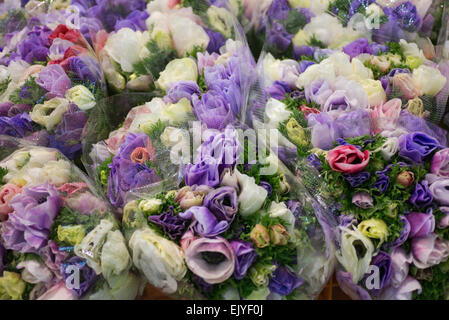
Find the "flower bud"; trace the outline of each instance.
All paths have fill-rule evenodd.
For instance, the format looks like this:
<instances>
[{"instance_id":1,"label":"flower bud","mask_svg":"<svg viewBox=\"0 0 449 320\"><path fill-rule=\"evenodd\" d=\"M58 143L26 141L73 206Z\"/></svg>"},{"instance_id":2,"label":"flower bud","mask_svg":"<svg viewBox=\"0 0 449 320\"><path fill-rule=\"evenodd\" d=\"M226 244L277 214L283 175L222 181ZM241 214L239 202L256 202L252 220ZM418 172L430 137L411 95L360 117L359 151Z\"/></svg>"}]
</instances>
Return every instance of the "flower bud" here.
<instances>
[{"instance_id":1,"label":"flower bud","mask_svg":"<svg viewBox=\"0 0 449 320\"><path fill-rule=\"evenodd\" d=\"M385 211L385 214L390 217L393 218L395 218L398 214L398 204L395 202L389 202Z\"/></svg>"},{"instance_id":2,"label":"flower bud","mask_svg":"<svg viewBox=\"0 0 449 320\"><path fill-rule=\"evenodd\" d=\"M404 171L398 175L396 179L396 183L404 187L408 187L412 185L414 181L414 173L410 171Z\"/></svg>"},{"instance_id":3,"label":"flower bud","mask_svg":"<svg viewBox=\"0 0 449 320\"><path fill-rule=\"evenodd\" d=\"M370 220L365 220L361 222L358 226L359 231L365 236L369 238L376 239L380 239L381 243L385 242L388 236L388 231L386 223L382 220L378 219L368 219Z\"/></svg>"},{"instance_id":4,"label":"flower bud","mask_svg":"<svg viewBox=\"0 0 449 320\"><path fill-rule=\"evenodd\" d=\"M286 179L285 175L284 174L280 174L280 182L279 186L281 194L284 194L289 192L290 190L290 186Z\"/></svg>"},{"instance_id":5,"label":"flower bud","mask_svg":"<svg viewBox=\"0 0 449 320\"><path fill-rule=\"evenodd\" d=\"M249 276L252 281L256 286L261 287L267 286L269 281L269 278L274 271L275 271L276 267L275 265L263 265L259 263L258 263L249 269Z\"/></svg>"},{"instance_id":6,"label":"flower bud","mask_svg":"<svg viewBox=\"0 0 449 320\"><path fill-rule=\"evenodd\" d=\"M148 161L150 160L150 155L146 148L141 147L137 147L139 148L134 149L130 156L130 160L134 163L144 164Z\"/></svg>"},{"instance_id":7,"label":"flower bud","mask_svg":"<svg viewBox=\"0 0 449 320\"><path fill-rule=\"evenodd\" d=\"M294 118L290 118L286 126L288 137L295 145L300 146L307 146L308 144L307 138L304 130L298 122Z\"/></svg>"},{"instance_id":8,"label":"flower bud","mask_svg":"<svg viewBox=\"0 0 449 320\"><path fill-rule=\"evenodd\" d=\"M162 202L160 199L156 199L152 198L154 199L144 200L140 201L138 208L142 211L151 215L156 214L158 213L160 208L162 204Z\"/></svg>"},{"instance_id":9,"label":"flower bud","mask_svg":"<svg viewBox=\"0 0 449 320\"><path fill-rule=\"evenodd\" d=\"M250 234L250 237L256 247L261 248L267 247L270 243L270 236L268 231L263 225L259 224L257 224L253 229Z\"/></svg>"},{"instance_id":10,"label":"flower bud","mask_svg":"<svg viewBox=\"0 0 449 320\"><path fill-rule=\"evenodd\" d=\"M275 245L279 246L283 246L287 244L290 237L285 227L280 224L278 224L270 227L270 234L271 242Z\"/></svg>"},{"instance_id":11,"label":"flower bud","mask_svg":"<svg viewBox=\"0 0 449 320\"><path fill-rule=\"evenodd\" d=\"M185 186L177 192L175 199L180 205L183 210L186 210L194 206L202 206L203 202L204 199L207 193L208 192L203 192L198 190L194 191L192 189L190 186Z\"/></svg>"},{"instance_id":12,"label":"flower bud","mask_svg":"<svg viewBox=\"0 0 449 320\"><path fill-rule=\"evenodd\" d=\"M415 98L410 100L409 99L406 110L411 114L419 117L423 118L426 114L424 107L423 101L418 97Z\"/></svg>"}]
</instances>

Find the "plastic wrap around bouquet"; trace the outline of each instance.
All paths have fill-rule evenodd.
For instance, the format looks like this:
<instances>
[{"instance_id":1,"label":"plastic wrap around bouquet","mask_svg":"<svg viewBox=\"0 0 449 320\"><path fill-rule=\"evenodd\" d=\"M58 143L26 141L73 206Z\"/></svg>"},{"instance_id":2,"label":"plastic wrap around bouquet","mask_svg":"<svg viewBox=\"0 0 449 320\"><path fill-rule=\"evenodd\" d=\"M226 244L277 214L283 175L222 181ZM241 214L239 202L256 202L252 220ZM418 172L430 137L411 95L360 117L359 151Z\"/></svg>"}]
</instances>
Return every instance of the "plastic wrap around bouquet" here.
<instances>
[{"instance_id":1,"label":"plastic wrap around bouquet","mask_svg":"<svg viewBox=\"0 0 449 320\"><path fill-rule=\"evenodd\" d=\"M342 49L329 52L321 62L303 60L299 63L291 59L278 60L268 53L259 60L260 77L252 92L246 119L256 128L267 128L279 131L281 138L279 146L286 150L303 158L311 148L328 150L337 139L369 134L369 114L380 119L376 124L375 133L395 127L406 109L408 113L438 124L443 117L448 99L449 87L448 75L449 65L444 59L437 64L426 58L423 50L416 44L402 40L398 43L390 43L377 53L367 53L362 47L369 50L370 46L366 38L362 38L351 43ZM360 122L366 123L365 129L362 133L352 128Z\"/></svg>"},{"instance_id":2,"label":"plastic wrap around bouquet","mask_svg":"<svg viewBox=\"0 0 449 320\"><path fill-rule=\"evenodd\" d=\"M438 67L426 57L417 45L402 40L397 44L390 43L383 54L376 55L347 50L335 52L319 63L306 64L288 60L277 60L268 55L260 62L266 73L254 95L250 115L254 127L270 129L281 133L278 148L285 155L282 159L290 166L296 169L297 175L316 198L332 204L331 209L340 211L342 215L337 235L339 246L337 256L344 269L337 273L337 278L345 292L354 298L409 299L445 299L446 290L435 289L448 286L445 265L448 239L444 224L437 225L445 216L447 191L442 191L449 180L431 168L433 161L437 164L447 145L447 133L427 120L437 121L447 102L447 64L442 61ZM421 220L414 217L429 218L428 229L422 233L415 233ZM357 40L353 43L369 45L368 41ZM400 66L389 58L397 55ZM322 179L316 179L315 171L320 171ZM429 200L424 204L419 202L422 196ZM414 157L410 154L419 154L420 150L426 155ZM435 147L426 147L429 140ZM379 61L387 62L381 67ZM416 66L412 60L419 61Z\"/></svg>"},{"instance_id":3,"label":"plastic wrap around bouquet","mask_svg":"<svg viewBox=\"0 0 449 320\"><path fill-rule=\"evenodd\" d=\"M221 54L199 54L197 60L190 58L182 58L171 61L162 72L158 82L166 90L163 96L159 97L149 94L124 94L109 98L100 104L96 111L97 115L90 120L87 126L86 144L84 162L90 173L102 186L112 204L117 208L123 208L126 192L177 175L181 162L172 148L178 145L182 151L188 140L181 129L196 126L220 130L239 119L253 78L251 60L247 60L248 48L244 43L229 39L221 49Z\"/></svg>"},{"instance_id":4,"label":"plastic wrap around bouquet","mask_svg":"<svg viewBox=\"0 0 449 320\"><path fill-rule=\"evenodd\" d=\"M26 27L21 30L8 33L6 37L6 45L0 55L0 134L36 141L39 145L57 148L72 160L81 154L81 135L90 113L95 107L97 101L105 96L106 88L100 65L89 45L78 31L61 24L52 29L40 22L39 18L33 17L27 21Z\"/></svg>"},{"instance_id":5,"label":"plastic wrap around bouquet","mask_svg":"<svg viewBox=\"0 0 449 320\"><path fill-rule=\"evenodd\" d=\"M55 149L34 146L28 142L0 135L0 215L1 219L0 240L0 300L55 299L59 300L74 299L135 299L140 289L141 279L130 271L132 263L125 241L109 205L98 194L85 175L60 153Z\"/></svg>"},{"instance_id":6,"label":"plastic wrap around bouquet","mask_svg":"<svg viewBox=\"0 0 449 320\"><path fill-rule=\"evenodd\" d=\"M429 42L433 41L434 45L438 44L444 6L444 1L418 0L406 1L338 0L299 1L293 0L273 0L267 12L266 25L266 44L265 51L270 52L278 58L292 58L299 59L305 53L310 56L319 56L322 50L340 48L357 39L363 37L375 43L382 44L386 42L397 42L401 39L418 42Z\"/></svg>"},{"instance_id":7,"label":"plastic wrap around bouquet","mask_svg":"<svg viewBox=\"0 0 449 320\"><path fill-rule=\"evenodd\" d=\"M135 1L135 5L140 3L139 8L133 11L124 19L114 20L116 25L98 31L93 38L94 45L110 88L115 92L131 91L146 92L157 89L166 90L168 85L164 81L163 70L174 60L214 56L221 53L220 50L229 39L241 42L247 42L241 27L226 5L225 1L221 4L213 5L206 1L179 1L155 0L145 5L145 1ZM105 14L114 8L124 6L123 1L121 6L114 2L101 7L97 5L86 11L88 13L97 10ZM189 67L179 64L171 65L177 73L183 75L185 69L189 72ZM248 60L253 58L248 51Z\"/></svg>"},{"instance_id":8,"label":"plastic wrap around bouquet","mask_svg":"<svg viewBox=\"0 0 449 320\"><path fill-rule=\"evenodd\" d=\"M312 299L316 298L333 273L335 258L331 227L334 225L326 210L310 197L307 191L286 169L273 154L267 154L265 149L252 162L250 154L256 154L263 149L250 134L245 135L250 141L244 146L239 142L238 131L230 126L223 131L203 130L204 141L200 146L193 161L185 167L183 181L164 180L147 188L134 191L128 194L122 222L123 231L131 249L134 266L141 271L151 285L176 298L215 299Z\"/></svg>"}]
</instances>

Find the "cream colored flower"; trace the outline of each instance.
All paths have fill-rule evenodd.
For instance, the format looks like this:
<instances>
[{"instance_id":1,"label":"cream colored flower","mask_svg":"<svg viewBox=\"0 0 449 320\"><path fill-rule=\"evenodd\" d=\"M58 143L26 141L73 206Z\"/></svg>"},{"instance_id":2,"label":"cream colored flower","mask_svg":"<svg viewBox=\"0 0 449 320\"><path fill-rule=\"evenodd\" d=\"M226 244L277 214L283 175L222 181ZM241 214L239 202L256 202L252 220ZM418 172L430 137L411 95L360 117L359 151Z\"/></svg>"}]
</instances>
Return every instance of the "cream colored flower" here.
<instances>
[{"instance_id":1,"label":"cream colored flower","mask_svg":"<svg viewBox=\"0 0 449 320\"><path fill-rule=\"evenodd\" d=\"M166 91L170 88L170 83L181 81L197 81L198 75L198 70L195 61L190 58L183 58L181 59L176 59L168 63L164 71L160 73L160 77L156 82L156 86Z\"/></svg>"},{"instance_id":2,"label":"cream colored flower","mask_svg":"<svg viewBox=\"0 0 449 320\"><path fill-rule=\"evenodd\" d=\"M438 69L423 65L413 71L413 80L415 84L420 90L423 95L436 96L443 88L446 84L447 80L445 76L441 74L441 73Z\"/></svg>"},{"instance_id":3,"label":"cream colored flower","mask_svg":"<svg viewBox=\"0 0 449 320\"><path fill-rule=\"evenodd\" d=\"M170 294L176 292L178 286L176 282L183 279L187 271L184 261L184 254L181 248L173 242L166 239L158 235L152 229L146 228L135 231L129 242L135 267L143 273L151 284L160 289L165 293Z\"/></svg>"},{"instance_id":4,"label":"cream colored flower","mask_svg":"<svg viewBox=\"0 0 449 320\"><path fill-rule=\"evenodd\" d=\"M231 13L227 9L218 7L212 5L208 9L206 13L210 23L213 29L221 33L226 38L231 38L233 29L233 18Z\"/></svg>"},{"instance_id":5,"label":"cream colored flower","mask_svg":"<svg viewBox=\"0 0 449 320\"><path fill-rule=\"evenodd\" d=\"M354 283L358 283L363 277L365 273L366 273L371 262L372 256L374 252L374 247L371 241L366 237L353 225L352 229L340 226L339 229L341 234L340 241L340 249L335 253L338 260L342 265L351 275ZM359 256L359 252L363 252L361 256Z\"/></svg>"},{"instance_id":6,"label":"cream colored flower","mask_svg":"<svg viewBox=\"0 0 449 320\"><path fill-rule=\"evenodd\" d=\"M61 122L64 114L68 111L70 102L66 99L57 97L50 100L44 102L44 104L39 104L35 105L30 115L31 119L35 122L43 126L48 130L51 130Z\"/></svg>"},{"instance_id":7,"label":"cream colored flower","mask_svg":"<svg viewBox=\"0 0 449 320\"><path fill-rule=\"evenodd\" d=\"M247 217L253 214L259 210L262 206L268 194L267 190L257 185L254 178L240 173L237 169L234 171L237 177L240 188L239 199L239 212L243 217Z\"/></svg>"},{"instance_id":8,"label":"cream colored flower","mask_svg":"<svg viewBox=\"0 0 449 320\"><path fill-rule=\"evenodd\" d=\"M110 279L115 276L118 276L131 267L132 263L131 258L126 245L125 239L122 234L118 229L114 231L109 231L107 234L107 238L101 250L101 256L100 261L102 274L109 283Z\"/></svg>"},{"instance_id":9,"label":"cream colored flower","mask_svg":"<svg viewBox=\"0 0 449 320\"><path fill-rule=\"evenodd\" d=\"M67 90L66 94L66 98L71 102L75 103L81 110L86 111L96 106L96 101L95 97L89 89L82 85L77 85Z\"/></svg>"},{"instance_id":10,"label":"cream colored flower","mask_svg":"<svg viewBox=\"0 0 449 320\"><path fill-rule=\"evenodd\" d=\"M387 97L385 91L382 86L382 84L379 80L375 80L368 79L359 81L368 96L369 102L371 106L379 106L385 103L387 99Z\"/></svg>"},{"instance_id":11,"label":"cream colored flower","mask_svg":"<svg viewBox=\"0 0 449 320\"><path fill-rule=\"evenodd\" d=\"M77 256L86 260L89 267L90 267L98 274L102 273L101 263L101 259L102 247L105 242L106 238L108 234L113 228L113 224L110 220L102 219L99 224L90 232L85 236L81 243L76 245L74 251Z\"/></svg>"}]
</instances>

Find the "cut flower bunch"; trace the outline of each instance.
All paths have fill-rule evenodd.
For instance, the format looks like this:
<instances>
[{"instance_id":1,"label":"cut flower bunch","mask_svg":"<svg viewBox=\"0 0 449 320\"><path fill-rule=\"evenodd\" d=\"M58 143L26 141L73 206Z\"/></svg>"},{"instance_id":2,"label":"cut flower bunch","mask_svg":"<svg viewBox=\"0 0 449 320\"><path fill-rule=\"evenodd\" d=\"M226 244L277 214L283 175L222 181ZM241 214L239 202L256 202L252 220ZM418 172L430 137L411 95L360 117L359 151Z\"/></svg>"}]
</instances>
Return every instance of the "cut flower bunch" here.
<instances>
[{"instance_id":1,"label":"cut flower bunch","mask_svg":"<svg viewBox=\"0 0 449 320\"><path fill-rule=\"evenodd\" d=\"M195 162L186 166L182 183L162 182L151 190L134 192L134 198L125 205L123 218L124 232L129 242L134 264L152 285L176 297L218 299L311 299L317 296L329 279L334 267L334 246L330 234L332 219L323 208L308 194L306 189L285 169L272 153L262 165L261 158L249 164L238 164L240 157L247 159L252 143L243 147L239 142L236 129L229 127L223 131L211 130L205 131L205 140L199 149ZM272 174L263 174L264 168L271 165L275 167Z\"/></svg>"},{"instance_id":2,"label":"cut flower bunch","mask_svg":"<svg viewBox=\"0 0 449 320\"><path fill-rule=\"evenodd\" d=\"M0 270L3 274L0 278L0 299L39 299L43 300L52 299L64 300L83 299L133 299L137 296L141 283L138 276L130 272L132 262L123 236L109 206L90 185L86 177L61 154L57 150L40 147L30 146L26 143L4 136L0 136L1 150L7 150L10 155L0 161L0 209L1 221Z\"/></svg>"},{"instance_id":3,"label":"cut flower bunch","mask_svg":"<svg viewBox=\"0 0 449 320\"><path fill-rule=\"evenodd\" d=\"M34 141L40 145L56 148L72 160L81 155L82 130L88 119L90 111L96 106L96 102L106 95L102 71L99 63L89 45L78 30L70 28L63 24L49 25L41 22L38 17L34 16L22 22L27 24L23 29L9 30L5 37L5 44L0 55L0 134ZM8 20L8 16L3 20L13 26L21 26Z\"/></svg>"}]
</instances>

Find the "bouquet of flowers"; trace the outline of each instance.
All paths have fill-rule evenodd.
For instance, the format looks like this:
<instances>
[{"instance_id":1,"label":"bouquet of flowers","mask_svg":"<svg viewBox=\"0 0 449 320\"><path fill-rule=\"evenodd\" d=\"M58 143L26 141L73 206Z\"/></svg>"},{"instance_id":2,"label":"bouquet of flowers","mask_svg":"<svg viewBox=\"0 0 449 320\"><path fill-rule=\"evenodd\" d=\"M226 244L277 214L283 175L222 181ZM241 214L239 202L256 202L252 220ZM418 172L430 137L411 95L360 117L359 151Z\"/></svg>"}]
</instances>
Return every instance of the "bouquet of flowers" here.
<instances>
[{"instance_id":1,"label":"bouquet of flowers","mask_svg":"<svg viewBox=\"0 0 449 320\"><path fill-rule=\"evenodd\" d=\"M27 19L23 10L21 10L21 5L20 1L8 1L0 3L0 46L2 49L5 44L5 36L9 33L26 27Z\"/></svg>"},{"instance_id":2,"label":"bouquet of flowers","mask_svg":"<svg viewBox=\"0 0 449 320\"><path fill-rule=\"evenodd\" d=\"M258 58L263 49L265 41L266 21L267 12L273 0L234 0L236 1L223 0L219 1L211 1L216 5L220 2L226 2L228 7L237 18L245 33L249 46L254 57Z\"/></svg>"},{"instance_id":3,"label":"bouquet of flowers","mask_svg":"<svg viewBox=\"0 0 449 320\"><path fill-rule=\"evenodd\" d=\"M228 40L221 50L221 54L198 53L197 58L182 58L171 61L161 73L156 85L165 91L164 97L150 97L144 94L121 95L111 103L109 98L104 104L107 108L98 108L99 112L104 109L109 116L97 116L90 121L87 131L90 142L86 144L84 161L92 177L101 184L112 204L117 208L122 208L125 202L126 193L133 189L142 187L166 178L176 176L178 172L178 165L185 162L172 147L179 147L177 151L189 150L190 140L181 129L188 127L190 121L197 121L199 127L204 126L211 129L222 129L239 118L253 77L250 73L251 61L248 57L249 51L244 43ZM136 108L134 104L128 104L132 109L124 107L122 100L131 99L141 102ZM109 123L109 132L99 129L98 120ZM139 98L148 98L145 103Z\"/></svg>"},{"instance_id":4,"label":"bouquet of flowers","mask_svg":"<svg viewBox=\"0 0 449 320\"><path fill-rule=\"evenodd\" d=\"M135 11L127 18L117 23L114 30L108 33L104 30L96 34L95 45L101 64L110 87L115 91L121 92L125 90L138 91L152 91L156 88L166 90L164 86L160 86L161 74L172 60L191 57L197 58L198 54L207 55L220 54L220 48L224 46L227 40L231 39L241 42L246 41L242 30L232 13L223 5L219 6L211 5L206 1L178 1L156 0L148 3L146 11Z\"/></svg>"},{"instance_id":5,"label":"bouquet of flowers","mask_svg":"<svg viewBox=\"0 0 449 320\"><path fill-rule=\"evenodd\" d=\"M50 14L46 15L46 20L51 21L57 19L60 21L63 19L72 24L72 27L78 29L89 42L93 45L97 33L103 29L107 32L118 31L119 28L128 27L134 30L140 30L140 26L144 25L148 15L145 11L147 1L143 0L134 0L130 1L118 0L76 0L66 1L50 1L48 10Z\"/></svg>"},{"instance_id":6,"label":"bouquet of flowers","mask_svg":"<svg viewBox=\"0 0 449 320\"><path fill-rule=\"evenodd\" d=\"M331 237L331 221L327 215L327 211L311 198L306 190L282 165L273 154L263 152L260 143L257 148L253 136L243 148L235 128L229 127L223 131L209 130L204 131L205 140L199 148L194 163L188 164L184 171L184 180L182 184L164 181L147 189L134 192L124 208L123 231L129 242L134 264L152 285L173 296L201 299L312 299L317 297L333 272L334 262L334 247ZM253 161L249 161L251 152L255 152L261 156Z\"/></svg>"},{"instance_id":7,"label":"bouquet of flowers","mask_svg":"<svg viewBox=\"0 0 449 320\"><path fill-rule=\"evenodd\" d=\"M318 167L330 193L338 204L341 212L340 225L337 230L339 247L336 256L342 267L337 273L337 279L344 292L354 299L423 299L434 300L449 299L449 276L447 266L449 255L448 219L449 215L447 208L449 196L448 153L446 134L438 131L430 132L421 119L406 115L407 121L413 122L413 131L404 133L397 137L383 137L384 132L344 139L338 139L331 150L320 155L312 154L314 165ZM354 130L358 130L362 124L354 124ZM375 124L378 119L372 119Z\"/></svg>"},{"instance_id":8,"label":"bouquet of flowers","mask_svg":"<svg viewBox=\"0 0 449 320\"><path fill-rule=\"evenodd\" d=\"M414 1L336 0L302 1L290 0L273 0L267 14L266 50L279 58L284 57L299 59L302 53L308 52L312 49L333 49L340 48L357 39L363 37L380 44L388 41L398 42L401 38L410 41L426 41L420 38L431 36L436 45L441 24L443 1Z\"/></svg>"},{"instance_id":9,"label":"bouquet of flowers","mask_svg":"<svg viewBox=\"0 0 449 320\"><path fill-rule=\"evenodd\" d=\"M9 155L0 161L0 215L1 219L0 238L0 299L135 299L141 284L139 277L130 272L132 261L123 236L109 206L96 192L82 172L70 163L64 156L54 149L38 147L4 136L0 136L1 152Z\"/></svg>"},{"instance_id":10,"label":"bouquet of flowers","mask_svg":"<svg viewBox=\"0 0 449 320\"><path fill-rule=\"evenodd\" d=\"M304 159L312 148L329 150L337 139L364 135L370 133L370 117L378 119L375 123L374 134L386 130L395 130L399 122L412 131L412 125L405 123L403 110L407 109L407 113L437 123L441 120L448 98L449 83L447 79L449 65L444 60L438 65L427 59L423 51L415 44L402 40L398 43L391 42L374 52L374 48L364 37L347 45L340 51L334 51L321 62L312 59L300 61L275 59L270 53L262 57L259 66L263 75L255 88L251 101L248 116L255 128L269 128L280 132L280 147ZM353 128L360 123L366 124L359 127L361 132Z\"/></svg>"},{"instance_id":11,"label":"bouquet of flowers","mask_svg":"<svg viewBox=\"0 0 449 320\"><path fill-rule=\"evenodd\" d=\"M33 17L28 20L27 25L23 30L9 33L6 38L6 45L0 55L0 134L37 141L41 145L56 148L72 160L81 154L81 137L82 131L92 109L96 107L96 102L105 95L105 84L100 66L92 50L78 30L71 29L64 25L59 25L53 30L41 23L37 17Z\"/></svg>"},{"instance_id":12,"label":"bouquet of flowers","mask_svg":"<svg viewBox=\"0 0 449 320\"><path fill-rule=\"evenodd\" d=\"M380 45L361 38L345 45L341 50L316 50L311 54L301 53L303 58L300 62L288 59L278 60L268 53L262 57L259 66L264 75L257 84L250 105L249 117L254 127L278 130L280 134L278 149L280 158L296 171L298 176L314 196L342 214L337 234L339 248L336 254L344 269L336 275L345 292L354 298L413 298L430 299L443 298L448 284L444 275L448 238L443 224L434 228L432 223L444 219L445 201L441 199L444 177L436 178L431 168L434 156L438 159L447 145L447 133L429 121L439 124L448 99L447 62L433 63L433 48L424 48L403 39ZM407 157L405 150L418 148L429 140L436 145L432 148L422 148L430 152L421 158ZM416 216L429 218L428 230L418 235L415 229L422 220L414 220ZM373 270L380 270L380 285L371 286ZM424 206L414 201L425 194L430 200ZM340 161L352 164L338 167ZM320 172L322 179L316 179L316 171ZM432 251L434 243L441 251ZM419 258L427 260L420 265Z\"/></svg>"}]
</instances>

